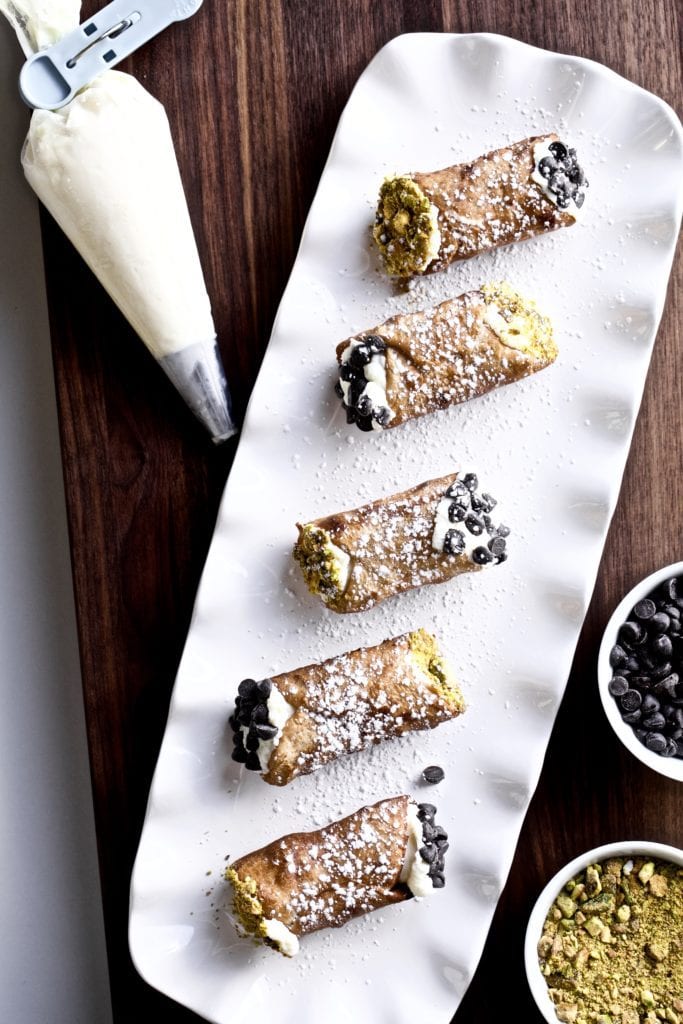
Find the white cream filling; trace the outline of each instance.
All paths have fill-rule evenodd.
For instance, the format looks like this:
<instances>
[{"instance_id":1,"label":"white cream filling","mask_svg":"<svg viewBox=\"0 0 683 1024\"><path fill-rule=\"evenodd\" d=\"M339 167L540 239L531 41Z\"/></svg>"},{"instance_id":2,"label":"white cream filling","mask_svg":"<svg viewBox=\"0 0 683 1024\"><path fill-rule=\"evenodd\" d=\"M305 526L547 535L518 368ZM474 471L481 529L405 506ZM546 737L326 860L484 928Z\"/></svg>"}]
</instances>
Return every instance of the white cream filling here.
<instances>
[{"instance_id":1,"label":"white cream filling","mask_svg":"<svg viewBox=\"0 0 683 1024\"><path fill-rule=\"evenodd\" d=\"M275 943L280 951L285 955L291 957L295 956L299 950L299 942L298 937L291 932L282 922L276 919L264 919L263 922L266 936Z\"/></svg>"},{"instance_id":2,"label":"white cream filling","mask_svg":"<svg viewBox=\"0 0 683 1024\"><path fill-rule=\"evenodd\" d=\"M505 346L523 351L528 348L530 339L527 333L528 322L526 318L520 315L513 316L510 320L504 319L498 307L493 304L487 304L485 308L484 320Z\"/></svg>"},{"instance_id":3,"label":"white cream filling","mask_svg":"<svg viewBox=\"0 0 683 1024\"><path fill-rule=\"evenodd\" d=\"M367 382L360 397L367 397L375 408L384 407L389 409L389 419L393 418L395 414L388 404L386 389L387 385L386 358L384 353L373 353L371 360L363 368L363 373ZM352 351L364 342L358 339L351 341L343 353L341 361L344 365L349 361ZM344 403L348 405L348 399L351 383L350 381L340 380ZM384 428L373 419L372 425L373 430L380 431Z\"/></svg>"},{"instance_id":4,"label":"white cream filling","mask_svg":"<svg viewBox=\"0 0 683 1024\"><path fill-rule=\"evenodd\" d=\"M537 183L541 188L545 196L557 207L557 196L548 188L548 180L542 176L539 169L540 161L546 157L554 158L549 147L554 140L544 140L534 145L534 169L531 176L533 181ZM578 221L582 215L583 207L578 208L572 199L570 208L566 208L561 211L567 213Z\"/></svg>"},{"instance_id":5,"label":"white cream filling","mask_svg":"<svg viewBox=\"0 0 683 1024\"><path fill-rule=\"evenodd\" d=\"M451 522L448 515L448 511L455 498L444 496L438 503L435 515L435 520L431 543L434 550L444 554L444 543L447 532L452 529L460 531L465 539L465 546L461 554L473 562L472 554L475 548L487 543L483 535L475 536L468 530L463 521Z\"/></svg>"},{"instance_id":6,"label":"white cream filling","mask_svg":"<svg viewBox=\"0 0 683 1024\"><path fill-rule=\"evenodd\" d=\"M340 594L345 591L349 580L351 560L349 554L328 539L327 545L330 552L335 559L336 567L339 579Z\"/></svg>"},{"instance_id":7,"label":"white cream filling","mask_svg":"<svg viewBox=\"0 0 683 1024\"><path fill-rule=\"evenodd\" d=\"M438 209L434 204L430 204L429 214L430 228L426 258L425 268L434 260L438 258L439 252L441 245L441 235L438 223Z\"/></svg>"},{"instance_id":8,"label":"white cream filling","mask_svg":"<svg viewBox=\"0 0 683 1024\"><path fill-rule=\"evenodd\" d=\"M294 709L284 698L278 689L273 684L267 701L268 719L271 725L279 730L272 739L259 739L259 745L256 751L262 771L266 771L273 751L280 741L285 724L294 713ZM242 725L241 730L245 746L250 727Z\"/></svg>"},{"instance_id":9,"label":"white cream filling","mask_svg":"<svg viewBox=\"0 0 683 1024\"><path fill-rule=\"evenodd\" d=\"M411 801L408 806L407 813L407 818L409 837L403 866L399 880L407 885L414 897L420 898L429 895L433 890L433 884L429 874L429 866L419 854L419 850L424 844L422 823L419 818L417 805Z\"/></svg>"}]
</instances>

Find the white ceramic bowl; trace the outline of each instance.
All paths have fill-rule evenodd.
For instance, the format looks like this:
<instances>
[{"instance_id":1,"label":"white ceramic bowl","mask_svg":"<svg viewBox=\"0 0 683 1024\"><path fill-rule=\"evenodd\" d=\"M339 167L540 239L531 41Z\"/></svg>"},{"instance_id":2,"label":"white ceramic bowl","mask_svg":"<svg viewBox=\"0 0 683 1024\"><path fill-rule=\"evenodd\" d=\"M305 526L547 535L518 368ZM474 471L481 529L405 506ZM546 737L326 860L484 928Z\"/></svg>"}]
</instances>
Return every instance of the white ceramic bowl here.
<instances>
[{"instance_id":1,"label":"white ceramic bowl","mask_svg":"<svg viewBox=\"0 0 683 1024\"><path fill-rule=\"evenodd\" d=\"M651 751L640 742L630 725L623 722L617 702L607 689L613 674L609 661L610 651L616 642L619 628L628 618L633 606L668 578L676 576L683 576L683 561L663 567L645 578L628 593L615 609L605 629L598 656L598 682L600 695L605 713L616 734L629 751L644 764L661 774L675 780L683 781L683 759L661 756Z\"/></svg>"},{"instance_id":2,"label":"white ceramic bowl","mask_svg":"<svg viewBox=\"0 0 683 1024\"><path fill-rule=\"evenodd\" d=\"M558 1019L539 965L537 947L546 917L555 899L568 881L583 871L588 865L601 862L613 857L626 857L642 855L675 863L683 867L683 850L665 844L636 840L610 843L593 849L577 857L562 868L548 883L539 896L530 915L525 938L524 951L525 969L530 990L540 1012L548 1024L558 1024Z\"/></svg>"}]
</instances>

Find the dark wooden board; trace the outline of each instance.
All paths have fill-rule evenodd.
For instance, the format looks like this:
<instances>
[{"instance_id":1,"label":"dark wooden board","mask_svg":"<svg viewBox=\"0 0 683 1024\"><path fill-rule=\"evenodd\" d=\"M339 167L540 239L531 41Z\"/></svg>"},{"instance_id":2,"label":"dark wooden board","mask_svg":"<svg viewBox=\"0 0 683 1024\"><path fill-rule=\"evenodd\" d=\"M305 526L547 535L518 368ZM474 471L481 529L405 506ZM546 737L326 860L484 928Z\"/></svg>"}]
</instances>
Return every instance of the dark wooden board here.
<instances>
[{"instance_id":1,"label":"dark wooden board","mask_svg":"<svg viewBox=\"0 0 683 1024\"><path fill-rule=\"evenodd\" d=\"M243 413L340 113L358 76L379 48L393 36L408 31L498 32L535 45L598 60L680 108L683 96L677 11L673 0L588 0L524 3L514 0L357 0L207 0L195 18L171 28L125 65L164 103L169 114L238 416ZM157 1021L184 1024L200 1019L147 986L136 974L127 951L128 884L180 653L235 441L214 450L145 350L52 222L44 216L45 256L86 710L114 1012L117 1024ZM538 1020L523 977L522 942L527 914L540 888L557 867L579 852L604 841L637 836L681 844L681 788L641 766L616 743L604 720L595 687L596 652L602 628L622 593L642 575L681 556L683 397L680 326L683 309L680 262L673 276L617 511L610 531L595 592L544 766L478 972L456 1015L457 1024L504 1020L511 1012L528 1021Z\"/></svg>"}]
</instances>

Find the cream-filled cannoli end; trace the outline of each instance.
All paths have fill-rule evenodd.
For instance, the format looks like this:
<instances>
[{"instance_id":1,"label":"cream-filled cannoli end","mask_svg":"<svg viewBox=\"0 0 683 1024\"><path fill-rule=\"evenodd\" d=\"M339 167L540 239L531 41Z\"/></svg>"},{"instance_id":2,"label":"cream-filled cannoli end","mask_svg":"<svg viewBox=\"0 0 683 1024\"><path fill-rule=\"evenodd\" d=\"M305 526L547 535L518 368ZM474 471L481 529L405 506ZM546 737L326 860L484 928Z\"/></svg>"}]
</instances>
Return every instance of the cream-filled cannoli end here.
<instances>
[{"instance_id":1,"label":"cream-filled cannoli end","mask_svg":"<svg viewBox=\"0 0 683 1024\"><path fill-rule=\"evenodd\" d=\"M406 175L386 178L381 187L373 235L384 261L387 273L393 276L404 277L425 272L429 265L438 255L441 243L437 209L414 180Z\"/></svg>"},{"instance_id":2,"label":"cream-filled cannoli end","mask_svg":"<svg viewBox=\"0 0 683 1024\"><path fill-rule=\"evenodd\" d=\"M326 530L309 523L302 526L298 523L299 537L294 548L293 556L301 567L304 578L310 592L319 596L326 603L333 603L341 597L346 589L350 575L351 561L349 554L335 544Z\"/></svg>"},{"instance_id":3,"label":"cream-filled cannoli end","mask_svg":"<svg viewBox=\"0 0 683 1024\"><path fill-rule=\"evenodd\" d=\"M264 916L262 904L257 897L257 883L250 877L240 878L234 869L228 868L226 872L226 879L233 885L233 909L239 925L245 935L253 937L288 957L294 957L299 952L299 940L282 922L275 918L268 919Z\"/></svg>"},{"instance_id":4,"label":"cream-filled cannoli end","mask_svg":"<svg viewBox=\"0 0 683 1024\"><path fill-rule=\"evenodd\" d=\"M539 312L533 300L523 297L506 282L484 284L481 289L485 299L485 320L503 345L524 352L549 364L557 358L558 349L554 339L551 321Z\"/></svg>"}]
</instances>

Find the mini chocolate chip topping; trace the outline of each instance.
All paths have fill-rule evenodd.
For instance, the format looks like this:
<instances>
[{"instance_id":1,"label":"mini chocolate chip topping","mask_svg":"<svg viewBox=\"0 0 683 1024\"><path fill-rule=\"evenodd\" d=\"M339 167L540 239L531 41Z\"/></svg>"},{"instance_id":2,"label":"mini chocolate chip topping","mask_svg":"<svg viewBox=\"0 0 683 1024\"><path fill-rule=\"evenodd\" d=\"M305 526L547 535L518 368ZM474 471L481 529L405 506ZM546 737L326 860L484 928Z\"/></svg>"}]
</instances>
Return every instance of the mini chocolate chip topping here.
<instances>
[{"instance_id":1,"label":"mini chocolate chip topping","mask_svg":"<svg viewBox=\"0 0 683 1024\"><path fill-rule=\"evenodd\" d=\"M648 749L664 757L683 758L683 603L683 581L678 577L672 577L634 605L627 619L619 627L617 641L611 649L609 659L613 674L608 684L608 691L617 703L622 720L632 727L637 739Z\"/></svg>"},{"instance_id":2,"label":"mini chocolate chip topping","mask_svg":"<svg viewBox=\"0 0 683 1024\"><path fill-rule=\"evenodd\" d=\"M271 679L260 680L246 679L239 684L234 713L230 718L229 723L233 731L234 748L232 756L235 761L245 764L246 769L261 771L261 766L257 751L261 740L271 740L277 735L278 729L269 719L267 702L272 689ZM247 728L246 741L242 728Z\"/></svg>"},{"instance_id":3,"label":"mini chocolate chip topping","mask_svg":"<svg viewBox=\"0 0 683 1024\"><path fill-rule=\"evenodd\" d=\"M423 861L428 864L428 873L434 888L443 888L445 884L444 867L445 854L448 849L448 836L445 830L440 826L435 824L436 807L428 803L419 803L418 808L418 819L422 822L423 840L423 845L418 851Z\"/></svg>"},{"instance_id":4,"label":"mini chocolate chip topping","mask_svg":"<svg viewBox=\"0 0 683 1024\"><path fill-rule=\"evenodd\" d=\"M467 549L468 534L472 537L483 537L485 533L489 539L471 551L472 561L478 565L485 565L492 562L501 563L507 559L506 540L511 530L504 525L495 526L489 513L496 507L497 501L488 493L478 491L479 483L476 474L468 473L461 479L456 480L445 493L443 500L451 499L447 513L449 522L458 525L446 530L443 542L443 552L452 555L462 555Z\"/></svg>"},{"instance_id":5,"label":"mini chocolate chip topping","mask_svg":"<svg viewBox=\"0 0 683 1024\"><path fill-rule=\"evenodd\" d=\"M351 344L348 360L340 365L339 374L340 379L335 386L335 391L342 400L348 423L354 423L364 432L372 431L374 422L382 428L387 426L391 417L391 410L386 405L375 405L366 390L369 381L365 373L365 368L375 356L383 355L386 350L386 343L380 336L370 334L359 338L357 343ZM348 383L349 388L345 399L342 382Z\"/></svg>"},{"instance_id":6,"label":"mini chocolate chip topping","mask_svg":"<svg viewBox=\"0 0 683 1024\"><path fill-rule=\"evenodd\" d=\"M559 209L567 209L572 201L577 208L581 208L585 199L585 190L589 184L582 169L577 162L576 150L566 147L562 142L551 142L548 148L551 154L542 158L538 165L538 172L546 181L546 187L553 195Z\"/></svg>"}]
</instances>

